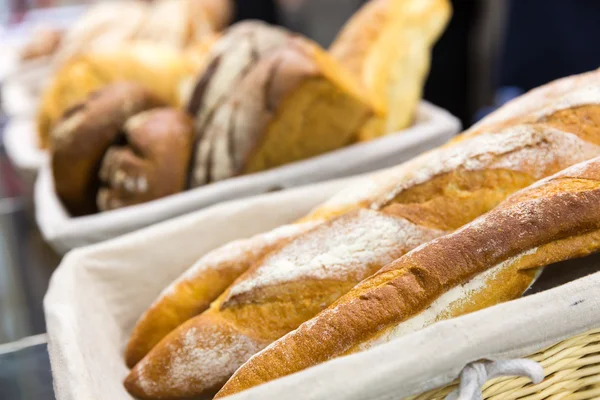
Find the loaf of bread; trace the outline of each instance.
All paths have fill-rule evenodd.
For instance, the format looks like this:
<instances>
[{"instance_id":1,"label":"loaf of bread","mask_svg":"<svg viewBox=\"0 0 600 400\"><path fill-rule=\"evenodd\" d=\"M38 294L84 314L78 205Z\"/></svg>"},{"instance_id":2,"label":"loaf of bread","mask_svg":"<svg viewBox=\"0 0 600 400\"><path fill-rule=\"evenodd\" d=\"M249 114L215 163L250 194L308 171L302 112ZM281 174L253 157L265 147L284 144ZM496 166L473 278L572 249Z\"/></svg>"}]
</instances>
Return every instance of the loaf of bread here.
<instances>
[{"instance_id":1,"label":"loaf of bread","mask_svg":"<svg viewBox=\"0 0 600 400\"><path fill-rule=\"evenodd\" d=\"M41 148L47 148L49 144L49 134L60 117L67 109L84 100L88 94L109 84L119 81L135 81L160 97L167 104L176 106L179 96L179 82L186 77L195 73L201 67L199 55L195 54L203 49L195 46L192 53L144 42L136 42L113 47L109 49L81 54L73 58L59 69L50 84L43 93L37 119L39 141Z\"/></svg>"},{"instance_id":2,"label":"loaf of bread","mask_svg":"<svg viewBox=\"0 0 600 400\"><path fill-rule=\"evenodd\" d=\"M188 96L188 110L196 116L196 129L200 132L196 148L196 158L191 173L191 182L192 186L208 183L207 169L219 171L219 165L228 160L229 154L223 152L217 155L210 154L212 140L205 132L217 132L219 121L214 120L218 114L215 110L230 102L232 95L231 87L239 87L249 73L269 54L286 45L296 46L294 36L285 30L255 21L236 24L226 31L211 49L206 68L192 88ZM198 262L194 269L199 273L189 273L165 292L169 295L163 295L139 321L130 341L126 354L127 365L132 366L140 360L160 339L177 326L193 316L205 310L217 296L270 247L266 245L255 246L259 243L271 243L273 238L279 238L279 233L268 233L266 238L261 235L236 245L246 249L240 254L250 254L241 258L237 252L231 257L209 255ZM288 74L279 78L293 78L298 71L293 70L296 60L290 57L279 56L282 60L282 68ZM242 91L252 101L256 96L256 88L252 87L253 91ZM221 254L230 251L232 247L228 246L215 252ZM216 275L219 279L206 275L208 271L220 271ZM255 119L265 114L263 110L258 110L262 113L251 117ZM207 158L213 162L213 166L206 167ZM214 259L219 260L220 267L214 267ZM246 139L240 134L238 140L241 144ZM250 123L243 125L246 133L250 127ZM300 70L300 78L304 79L305 71ZM251 115L256 111L249 109L246 114ZM273 79L276 84L281 87L283 83ZM302 42L299 46L313 46ZM302 68L303 59L297 57ZM298 230L301 225L295 225L294 230ZM207 126L211 127L210 131L205 130ZM209 269L203 265L211 265ZM311 224L320 218L316 218Z\"/></svg>"},{"instance_id":3,"label":"loaf of bread","mask_svg":"<svg viewBox=\"0 0 600 400\"><path fill-rule=\"evenodd\" d=\"M96 202L99 211L105 211L143 203L180 192L186 189L188 169L194 135L193 124L190 117L182 111L171 108L155 108L135 115L126 120L120 132L121 137L116 139L120 142L108 148L103 158L99 172L100 188L97 195Z\"/></svg>"},{"instance_id":4,"label":"loaf of bread","mask_svg":"<svg viewBox=\"0 0 600 400\"><path fill-rule=\"evenodd\" d=\"M194 163L191 176L191 186L195 187L210 182L206 177L205 167L206 161L200 159L207 156L210 150L208 134L204 133L208 126L216 124L214 120L219 107L228 102L250 70L266 55L275 49L285 45L292 35L285 29L273 26L257 21L247 21L236 24L227 30L215 43L210 50L206 60L206 65L186 96L188 110L195 118L196 129L199 133L194 153Z\"/></svg>"},{"instance_id":5,"label":"loaf of bread","mask_svg":"<svg viewBox=\"0 0 600 400\"><path fill-rule=\"evenodd\" d=\"M551 85L570 85L571 89L566 96L555 98L551 106L538 108L526 117L525 123L515 122L511 115L505 115L505 125L499 124L419 157L409 162L382 172L342 192L312 212L304 221L327 220L308 231L285 241L262 257L216 300L206 312L188 321L166 336L132 371L124 384L133 395L143 398L189 397L212 393L250 356L317 314L358 283L416 246L455 230L493 208L515 191L578 162L600 155L600 126L589 123L600 115L600 72L596 71L579 77L566 78ZM517 295L530 281L508 281L506 291ZM538 96L539 91L524 96Z\"/></svg>"},{"instance_id":6,"label":"loaf of bread","mask_svg":"<svg viewBox=\"0 0 600 400\"><path fill-rule=\"evenodd\" d=\"M471 312L520 296L535 277L539 268L549 264L594 253L600 250L600 157L563 171L512 196L492 211L453 233L430 242L388 265L373 276L362 282L327 309L252 358L237 371L216 397L220 398L301 370L341 355L355 352L419 329L436 321Z\"/></svg>"},{"instance_id":7,"label":"loaf of bread","mask_svg":"<svg viewBox=\"0 0 600 400\"><path fill-rule=\"evenodd\" d=\"M83 215L95 212L99 209L107 210L154 199L182 190L185 185L194 132L192 122L184 112L173 109L158 108L165 106L162 101L139 85L122 81L89 95L88 99L68 110L52 132L51 164L55 189L65 208L73 215Z\"/></svg>"},{"instance_id":8,"label":"loaf of bread","mask_svg":"<svg viewBox=\"0 0 600 400\"><path fill-rule=\"evenodd\" d=\"M196 121L199 137L192 176L192 187L242 174L257 172L314 156L339 148L355 141L359 130L371 116L380 112L379 105L369 91L364 90L352 76L315 44L306 39L278 34L268 36L272 37L272 51L250 53L251 57L232 57L226 59L236 66L234 72L241 71L235 74L228 73L225 65L219 69L219 63L224 59L219 57L207 69L195 89L189 108L192 112L198 108ZM222 102L207 98L210 87L214 85L216 93L222 92L224 87L216 79L227 79L237 83L235 92L222 96ZM249 38L244 46L259 47ZM217 104L216 108L205 108L200 104ZM213 99L220 97L213 94Z\"/></svg>"},{"instance_id":9,"label":"loaf of bread","mask_svg":"<svg viewBox=\"0 0 600 400\"><path fill-rule=\"evenodd\" d=\"M360 139L365 140L405 128L413 122L416 110L429 68L431 48L444 29L451 15L451 6L449 0L408 0L404 1L386 0L373 0L368 2L354 15L340 32L330 48L330 54L345 66L362 82L365 87L375 92L387 109L385 116L373 119L361 130Z\"/></svg>"}]
</instances>

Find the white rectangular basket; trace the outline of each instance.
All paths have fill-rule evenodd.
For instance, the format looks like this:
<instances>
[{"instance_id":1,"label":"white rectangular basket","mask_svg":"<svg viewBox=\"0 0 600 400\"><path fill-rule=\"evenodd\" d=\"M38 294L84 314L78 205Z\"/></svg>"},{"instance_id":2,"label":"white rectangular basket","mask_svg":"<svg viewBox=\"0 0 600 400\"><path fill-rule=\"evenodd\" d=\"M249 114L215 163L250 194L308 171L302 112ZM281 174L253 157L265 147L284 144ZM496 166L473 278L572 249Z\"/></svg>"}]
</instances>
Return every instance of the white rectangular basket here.
<instances>
[{"instance_id":1,"label":"white rectangular basket","mask_svg":"<svg viewBox=\"0 0 600 400\"><path fill-rule=\"evenodd\" d=\"M320 184L224 203L171 220L107 242L75 250L67 255L52 279L45 303L50 355L57 400L131 400L121 384L128 372L123 360L124 346L136 320L163 288L206 252L233 239L245 237L294 220L338 190L343 183L337 182ZM568 337L600 325L600 274L595 274L560 287L462 317L443 322L362 353L337 359L234 396L235 400L396 400L447 384L456 378L465 364L482 359L499 359L523 356Z\"/></svg>"},{"instance_id":2,"label":"white rectangular basket","mask_svg":"<svg viewBox=\"0 0 600 400\"><path fill-rule=\"evenodd\" d=\"M35 188L36 221L45 239L61 252L77 247L98 242L180 215L223 201L299 186L321 181L356 175L395 165L412 158L424 151L443 144L460 130L460 122L449 113L424 101L419 108L416 123L406 130L374 140L349 146L323 155L263 172L233 178L143 204L93 215L74 218L68 215L58 199L53 186L49 167L46 163L40 171Z\"/></svg>"}]
</instances>

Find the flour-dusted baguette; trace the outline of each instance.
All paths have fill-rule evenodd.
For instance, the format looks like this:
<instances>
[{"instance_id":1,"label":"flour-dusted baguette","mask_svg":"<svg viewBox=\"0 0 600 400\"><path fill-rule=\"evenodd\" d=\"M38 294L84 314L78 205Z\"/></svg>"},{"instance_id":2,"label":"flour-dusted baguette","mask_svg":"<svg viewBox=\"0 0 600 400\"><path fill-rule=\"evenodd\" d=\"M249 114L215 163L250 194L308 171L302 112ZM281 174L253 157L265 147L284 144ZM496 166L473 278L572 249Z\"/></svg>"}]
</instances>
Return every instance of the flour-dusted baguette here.
<instances>
[{"instance_id":1,"label":"flour-dusted baguette","mask_svg":"<svg viewBox=\"0 0 600 400\"><path fill-rule=\"evenodd\" d=\"M360 139L365 140L388 133L400 130L412 123L429 68L431 48L444 29L452 13L450 2L446 0L373 0L366 3L349 21L341 31L329 49L330 54L350 70L362 83L365 87L375 92L387 109L385 116L375 116L361 129Z\"/></svg>"},{"instance_id":2,"label":"flour-dusted baguette","mask_svg":"<svg viewBox=\"0 0 600 400\"><path fill-rule=\"evenodd\" d=\"M319 221L315 221L286 225L265 233L258 234L250 238L233 241L210 252L204 256L180 277L165 289L151 306L139 319L128 343L125 355L127 366L132 367L140 360L165 336L182 323L207 309L212 301L218 297L233 281L256 261L276 247L305 231L317 225Z\"/></svg>"},{"instance_id":3,"label":"flour-dusted baguette","mask_svg":"<svg viewBox=\"0 0 600 400\"><path fill-rule=\"evenodd\" d=\"M330 307L252 358L238 370L217 396L223 397L271 380L293 373L341 355L357 351L376 342L384 341L421 328L438 320L473 311L517 297L533 278L539 268L555 262L590 254L600 249L600 158L595 158L552 176L512 196L498 207L452 234L437 239L415 250L390 264L373 276L362 282Z\"/></svg>"},{"instance_id":4,"label":"flour-dusted baguette","mask_svg":"<svg viewBox=\"0 0 600 400\"><path fill-rule=\"evenodd\" d=\"M556 113L569 112L578 119L577 109L564 104L564 110L549 109L527 123L498 127L428 153L405 164L382 172L340 193L309 215L306 220L322 219L328 221L280 246L267 254L222 294L205 313L185 323L160 342L134 369L125 383L132 394L142 398L187 397L214 392L246 358L304 322L329 305L353 286L385 265L418 245L456 229L493 208L513 192L569 166L600 154L600 127L582 132L576 123L561 124L553 119ZM587 75L588 86L600 87L600 73ZM600 114L600 96L588 99L589 106ZM506 291L521 292L528 282L518 281Z\"/></svg>"}]
</instances>

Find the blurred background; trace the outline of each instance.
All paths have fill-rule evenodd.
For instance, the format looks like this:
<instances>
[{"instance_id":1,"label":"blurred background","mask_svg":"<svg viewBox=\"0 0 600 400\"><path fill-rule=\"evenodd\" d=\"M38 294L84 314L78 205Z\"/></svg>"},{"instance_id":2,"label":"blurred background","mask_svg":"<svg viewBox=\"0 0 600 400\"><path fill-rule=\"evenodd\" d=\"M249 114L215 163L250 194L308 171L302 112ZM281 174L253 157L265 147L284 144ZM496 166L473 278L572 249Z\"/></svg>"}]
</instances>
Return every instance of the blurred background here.
<instances>
[{"instance_id":1,"label":"blurred background","mask_svg":"<svg viewBox=\"0 0 600 400\"><path fill-rule=\"evenodd\" d=\"M560 77L595 69L600 65L600 54L591 40L599 34L600 1L594 0L453 0L454 13L451 22L434 49L431 69L424 93L425 99L448 110L461 120L465 128L508 100L530 89ZM52 398L49 375L45 353L23 353L20 358L13 354L22 344L3 345L45 332L42 301L52 271L61 259L45 245L33 223L30 197L6 159L4 151L0 146L0 399L39 399ZM366 1L362 0L238 0L236 20L254 18L285 26L310 37L326 47L342 25ZM0 0L0 41L18 41L34 28L48 24L67 25L93 1L57 0ZM14 380L15 372L25 365L33 370L33 375L17 375L22 379L40 383L28 385ZM1 110L2 101L0 98L0 132L6 121ZM45 341L43 336L33 340Z\"/></svg>"}]
</instances>

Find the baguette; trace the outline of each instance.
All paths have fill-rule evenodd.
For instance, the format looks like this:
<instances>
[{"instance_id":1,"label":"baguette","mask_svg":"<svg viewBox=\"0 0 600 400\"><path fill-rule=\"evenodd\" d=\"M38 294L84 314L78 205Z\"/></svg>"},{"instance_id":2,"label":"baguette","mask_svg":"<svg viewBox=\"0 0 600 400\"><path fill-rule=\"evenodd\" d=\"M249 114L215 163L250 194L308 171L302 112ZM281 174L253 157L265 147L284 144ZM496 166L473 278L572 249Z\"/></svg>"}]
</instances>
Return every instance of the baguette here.
<instances>
[{"instance_id":1,"label":"baguette","mask_svg":"<svg viewBox=\"0 0 600 400\"><path fill-rule=\"evenodd\" d=\"M126 364L131 368L140 360L165 336L182 323L207 309L212 301L218 297L232 282L254 262L282 243L315 226L319 221L315 221L282 226L266 233L259 234L247 239L237 240L229 243L208 253L163 291L152 305L139 319L132 333L125 352Z\"/></svg>"},{"instance_id":2,"label":"baguette","mask_svg":"<svg viewBox=\"0 0 600 400\"><path fill-rule=\"evenodd\" d=\"M375 116L360 130L359 140L368 140L381 135L404 129L412 123L418 103L421 98L423 85L429 69L431 48L444 29L452 14L451 5L448 0L373 0L366 3L348 22L342 29L329 49L330 54L348 68L366 88L374 92L387 109L385 116Z\"/></svg>"},{"instance_id":3,"label":"baguette","mask_svg":"<svg viewBox=\"0 0 600 400\"><path fill-rule=\"evenodd\" d=\"M512 196L495 209L452 234L437 239L398 259L358 285L326 310L256 355L237 371L215 398L220 398L298 371L342 355L358 351L421 328L439 320L470 312L520 296L535 276L538 269L552 263L596 253L600 248L600 157L570 168L538 183Z\"/></svg>"},{"instance_id":4,"label":"baguette","mask_svg":"<svg viewBox=\"0 0 600 400\"><path fill-rule=\"evenodd\" d=\"M600 155L600 126L585 132L570 122L562 125L554 119L557 113L570 112L573 118L580 118L579 105L572 109L565 103L558 111L553 108L529 118L529 123L496 128L430 152L407 163L384 171L342 192L312 212L304 221L319 220L327 221L272 250L257 262L216 300L206 312L186 322L162 340L132 371L125 383L130 393L142 398L189 397L214 392L246 358L317 314L362 280L418 245L455 230L491 209L515 191L578 162ZM533 275L524 280L509 283L506 292L518 293L532 281ZM600 113L600 97L588 97L589 112ZM600 88L600 73L587 75L587 86Z\"/></svg>"}]
</instances>

